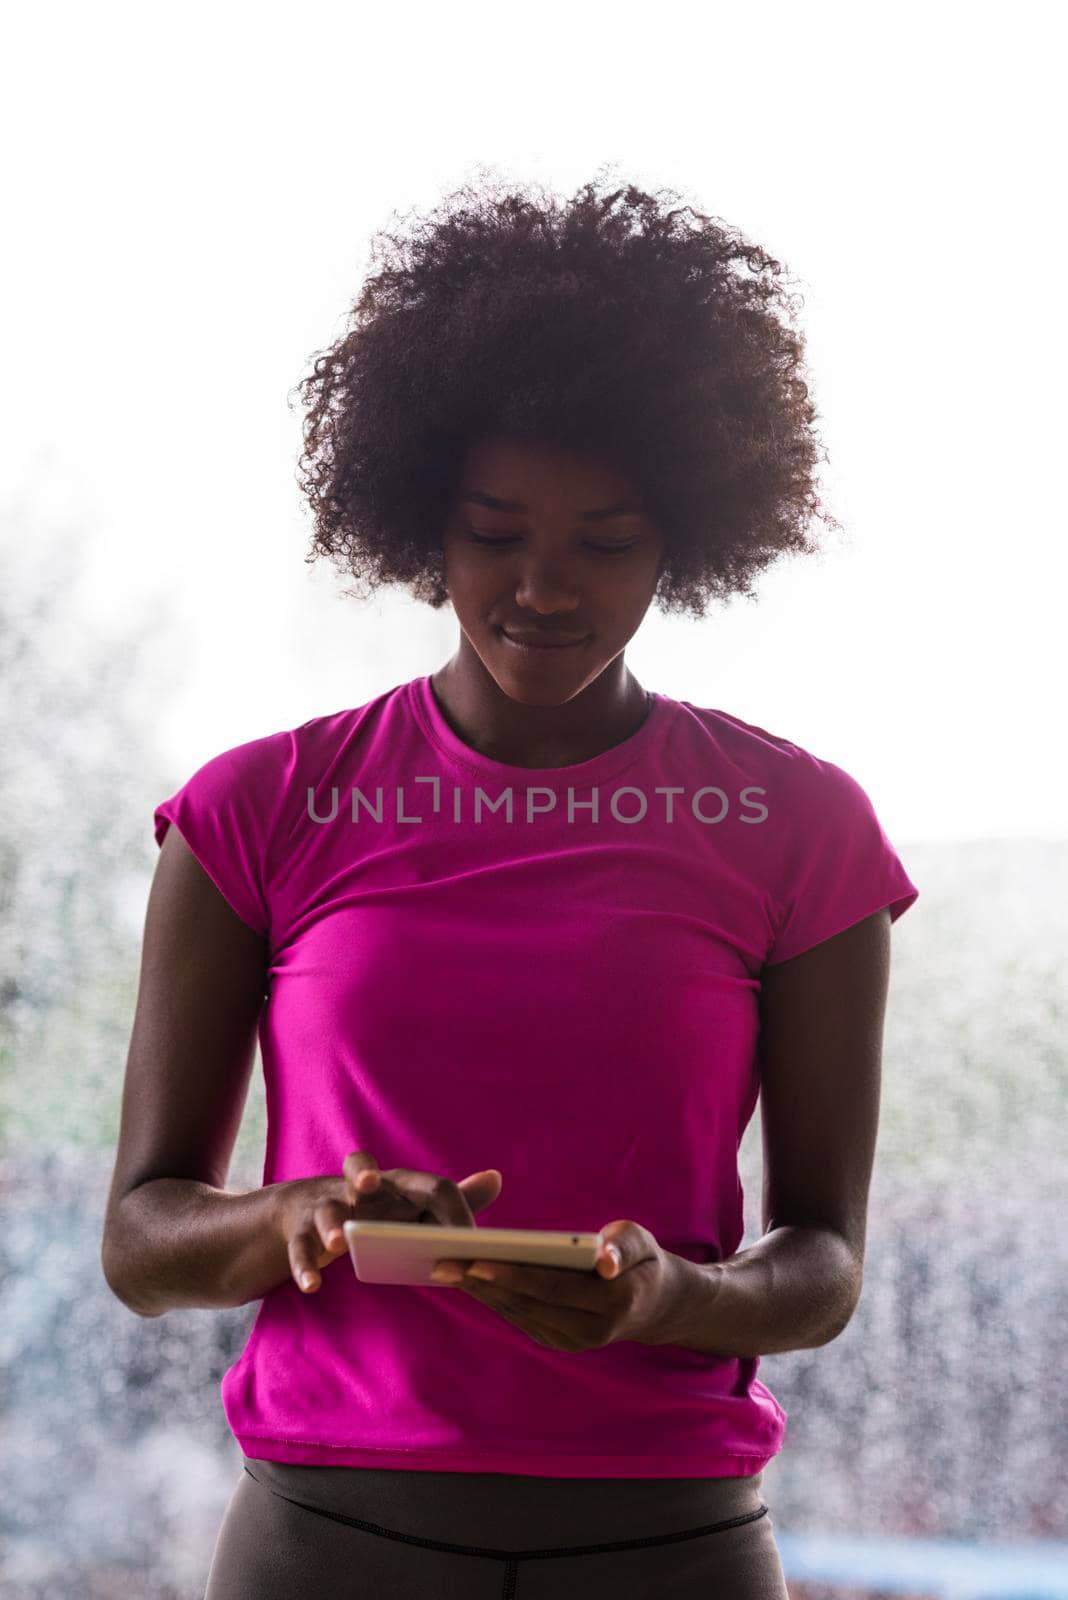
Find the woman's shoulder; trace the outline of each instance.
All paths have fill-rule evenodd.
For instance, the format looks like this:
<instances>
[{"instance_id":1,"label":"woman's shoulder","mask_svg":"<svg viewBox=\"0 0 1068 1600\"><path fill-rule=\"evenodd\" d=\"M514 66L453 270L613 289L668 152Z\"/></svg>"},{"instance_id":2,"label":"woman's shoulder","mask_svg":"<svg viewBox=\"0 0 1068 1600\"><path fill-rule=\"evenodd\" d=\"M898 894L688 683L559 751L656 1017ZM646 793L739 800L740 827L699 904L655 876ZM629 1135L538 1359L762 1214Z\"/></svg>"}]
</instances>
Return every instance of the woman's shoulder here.
<instances>
[{"instance_id":1,"label":"woman's shoulder","mask_svg":"<svg viewBox=\"0 0 1068 1600\"><path fill-rule=\"evenodd\" d=\"M721 745L732 752L748 752L755 757L762 755L787 761L815 758L795 741L733 713L687 701L676 701L676 706L681 717L677 719L698 745L708 742Z\"/></svg>"},{"instance_id":2,"label":"woman's shoulder","mask_svg":"<svg viewBox=\"0 0 1068 1600\"><path fill-rule=\"evenodd\" d=\"M385 701L398 692L394 689L358 705L316 714L299 723L256 736L220 751L209 759L218 766L220 773L269 772L288 766L294 770L308 760L335 752L372 720Z\"/></svg>"},{"instance_id":3,"label":"woman's shoulder","mask_svg":"<svg viewBox=\"0 0 1068 1600\"><path fill-rule=\"evenodd\" d=\"M865 805L867 796L854 776L836 762L792 738L769 730L736 714L683 701L675 703L684 714L682 725L692 755L702 760L716 756L748 772L773 782L777 790L812 808Z\"/></svg>"}]
</instances>

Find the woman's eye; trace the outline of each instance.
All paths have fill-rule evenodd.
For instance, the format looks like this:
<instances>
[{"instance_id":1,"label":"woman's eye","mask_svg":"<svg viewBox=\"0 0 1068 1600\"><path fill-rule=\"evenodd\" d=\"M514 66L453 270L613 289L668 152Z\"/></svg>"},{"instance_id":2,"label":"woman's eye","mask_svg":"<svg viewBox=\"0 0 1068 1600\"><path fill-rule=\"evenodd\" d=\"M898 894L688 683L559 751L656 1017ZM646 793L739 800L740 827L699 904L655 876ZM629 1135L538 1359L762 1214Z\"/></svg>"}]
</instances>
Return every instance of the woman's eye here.
<instances>
[{"instance_id":1,"label":"woman's eye","mask_svg":"<svg viewBox=\"0 0 1068 1600\"><path fill-rule=\"evenodd\" d=\"M478 535L472 530L468 530L468 536L473 542L492 548L502 548L517 542L514 538L509 537L501 538L492 538ZM625 545L605 545L589 544L588 548L602 554L611 555L621 555L633 548L639 541L635 540Z\"/></svg>"}]
</instances>

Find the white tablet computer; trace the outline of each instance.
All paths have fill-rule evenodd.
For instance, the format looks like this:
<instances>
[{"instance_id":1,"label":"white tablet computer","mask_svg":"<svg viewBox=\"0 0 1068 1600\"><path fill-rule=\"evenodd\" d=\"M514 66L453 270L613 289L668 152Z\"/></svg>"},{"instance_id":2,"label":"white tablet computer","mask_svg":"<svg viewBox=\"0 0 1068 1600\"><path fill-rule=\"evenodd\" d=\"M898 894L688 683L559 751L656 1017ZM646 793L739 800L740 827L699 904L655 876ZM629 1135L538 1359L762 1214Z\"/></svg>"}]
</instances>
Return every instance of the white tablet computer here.
<instances>
[{"instance_id":1,"label":"white tablet computer","mask_svg":"<svg viewBox=\"0 0 1068 1600\"><path fill-rule=\"evenodd\" d=\"M594 1269L602 1241L600 1233L512 1229L485 1227L450 1227L434 1224L347 1220L343 1226L355 1272L360 1281L372 1283L411 1284L446 1287L432 1283L430 1274L438 1260L489 1260L565 1268L588 1272Z\"/></svg>"}]
</instances>

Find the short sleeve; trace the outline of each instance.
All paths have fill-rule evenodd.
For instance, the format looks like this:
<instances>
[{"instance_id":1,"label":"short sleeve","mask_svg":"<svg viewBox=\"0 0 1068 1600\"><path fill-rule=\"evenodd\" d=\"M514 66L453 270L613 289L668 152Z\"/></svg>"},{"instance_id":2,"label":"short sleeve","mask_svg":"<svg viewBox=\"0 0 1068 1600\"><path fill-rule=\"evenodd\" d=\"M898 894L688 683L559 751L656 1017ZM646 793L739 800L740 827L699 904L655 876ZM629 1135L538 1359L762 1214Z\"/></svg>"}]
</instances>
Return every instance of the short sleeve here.
<instances>
[{"instance_id":1,"label":"short sleeve","mask_svg":"<svg viewBox=\"0 0 1068 1600\"><path fill-rule=\"evenodd\" d=\"M226 750L207 761L169 798L154 809L154 835L160 847L170 824L177 827L197 860L241 920L265 937L270 929L268 849L272 821L278 810L284 778L284 744L288 735L273 735Z\"/></svg>"},{"instance_id":2,"label":"short sleeve","mask_svg":"<svg viewBox=\"0 0 1068 1600\"><path fill-rule=\"evenodd\" d=\"M781 894L778 928L765 964L773 965L799 955L887 906L893 923L917 900L919 893L882 829L871 802L861 785L840 767L799 751L802 758L796 791L791 797L789 868Z\"/></svg>"}]
</instances>

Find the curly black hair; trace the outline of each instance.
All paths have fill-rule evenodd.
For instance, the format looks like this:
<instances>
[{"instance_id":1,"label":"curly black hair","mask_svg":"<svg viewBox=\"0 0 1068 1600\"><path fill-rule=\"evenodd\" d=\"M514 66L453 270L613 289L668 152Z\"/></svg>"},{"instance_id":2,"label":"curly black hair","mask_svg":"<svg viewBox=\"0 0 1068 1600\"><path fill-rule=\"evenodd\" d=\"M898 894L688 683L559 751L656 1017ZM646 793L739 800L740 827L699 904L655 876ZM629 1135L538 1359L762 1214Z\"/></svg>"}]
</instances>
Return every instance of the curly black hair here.
<instances>
[{"instance_id":1,"label":"curly black hair","mask_svg":"<svg viewBox=\"0 0 1068 1600\"><path fill-rule=\"evenodd\" d=\"M779 283L783 265L734 229L687 206L672 207L676 192L647 193L630 183L606 193L587 182L565 207L539 189L501 193L495 181L459 188L404 236L376 233L370 253L374 263L383 241L395 247L364 285L348 316L348 328L297 386L306 410L297 479L315 513L309 563L324 555L363 585L345 592L366 599L381 584L398 584L435 609L445 604L443 531L467 445L484 434L518 434L596 453L623 466L635 478L664 537L665 555L654 597L663 612L703 617L709 601L741 594L753 601L753 577L785 552L818 553L804 529L813 514L837 529L814 489L815 463L822 454L803 366L804 337L788 325L796 304Z\"/></svg>"}]
</instances>

